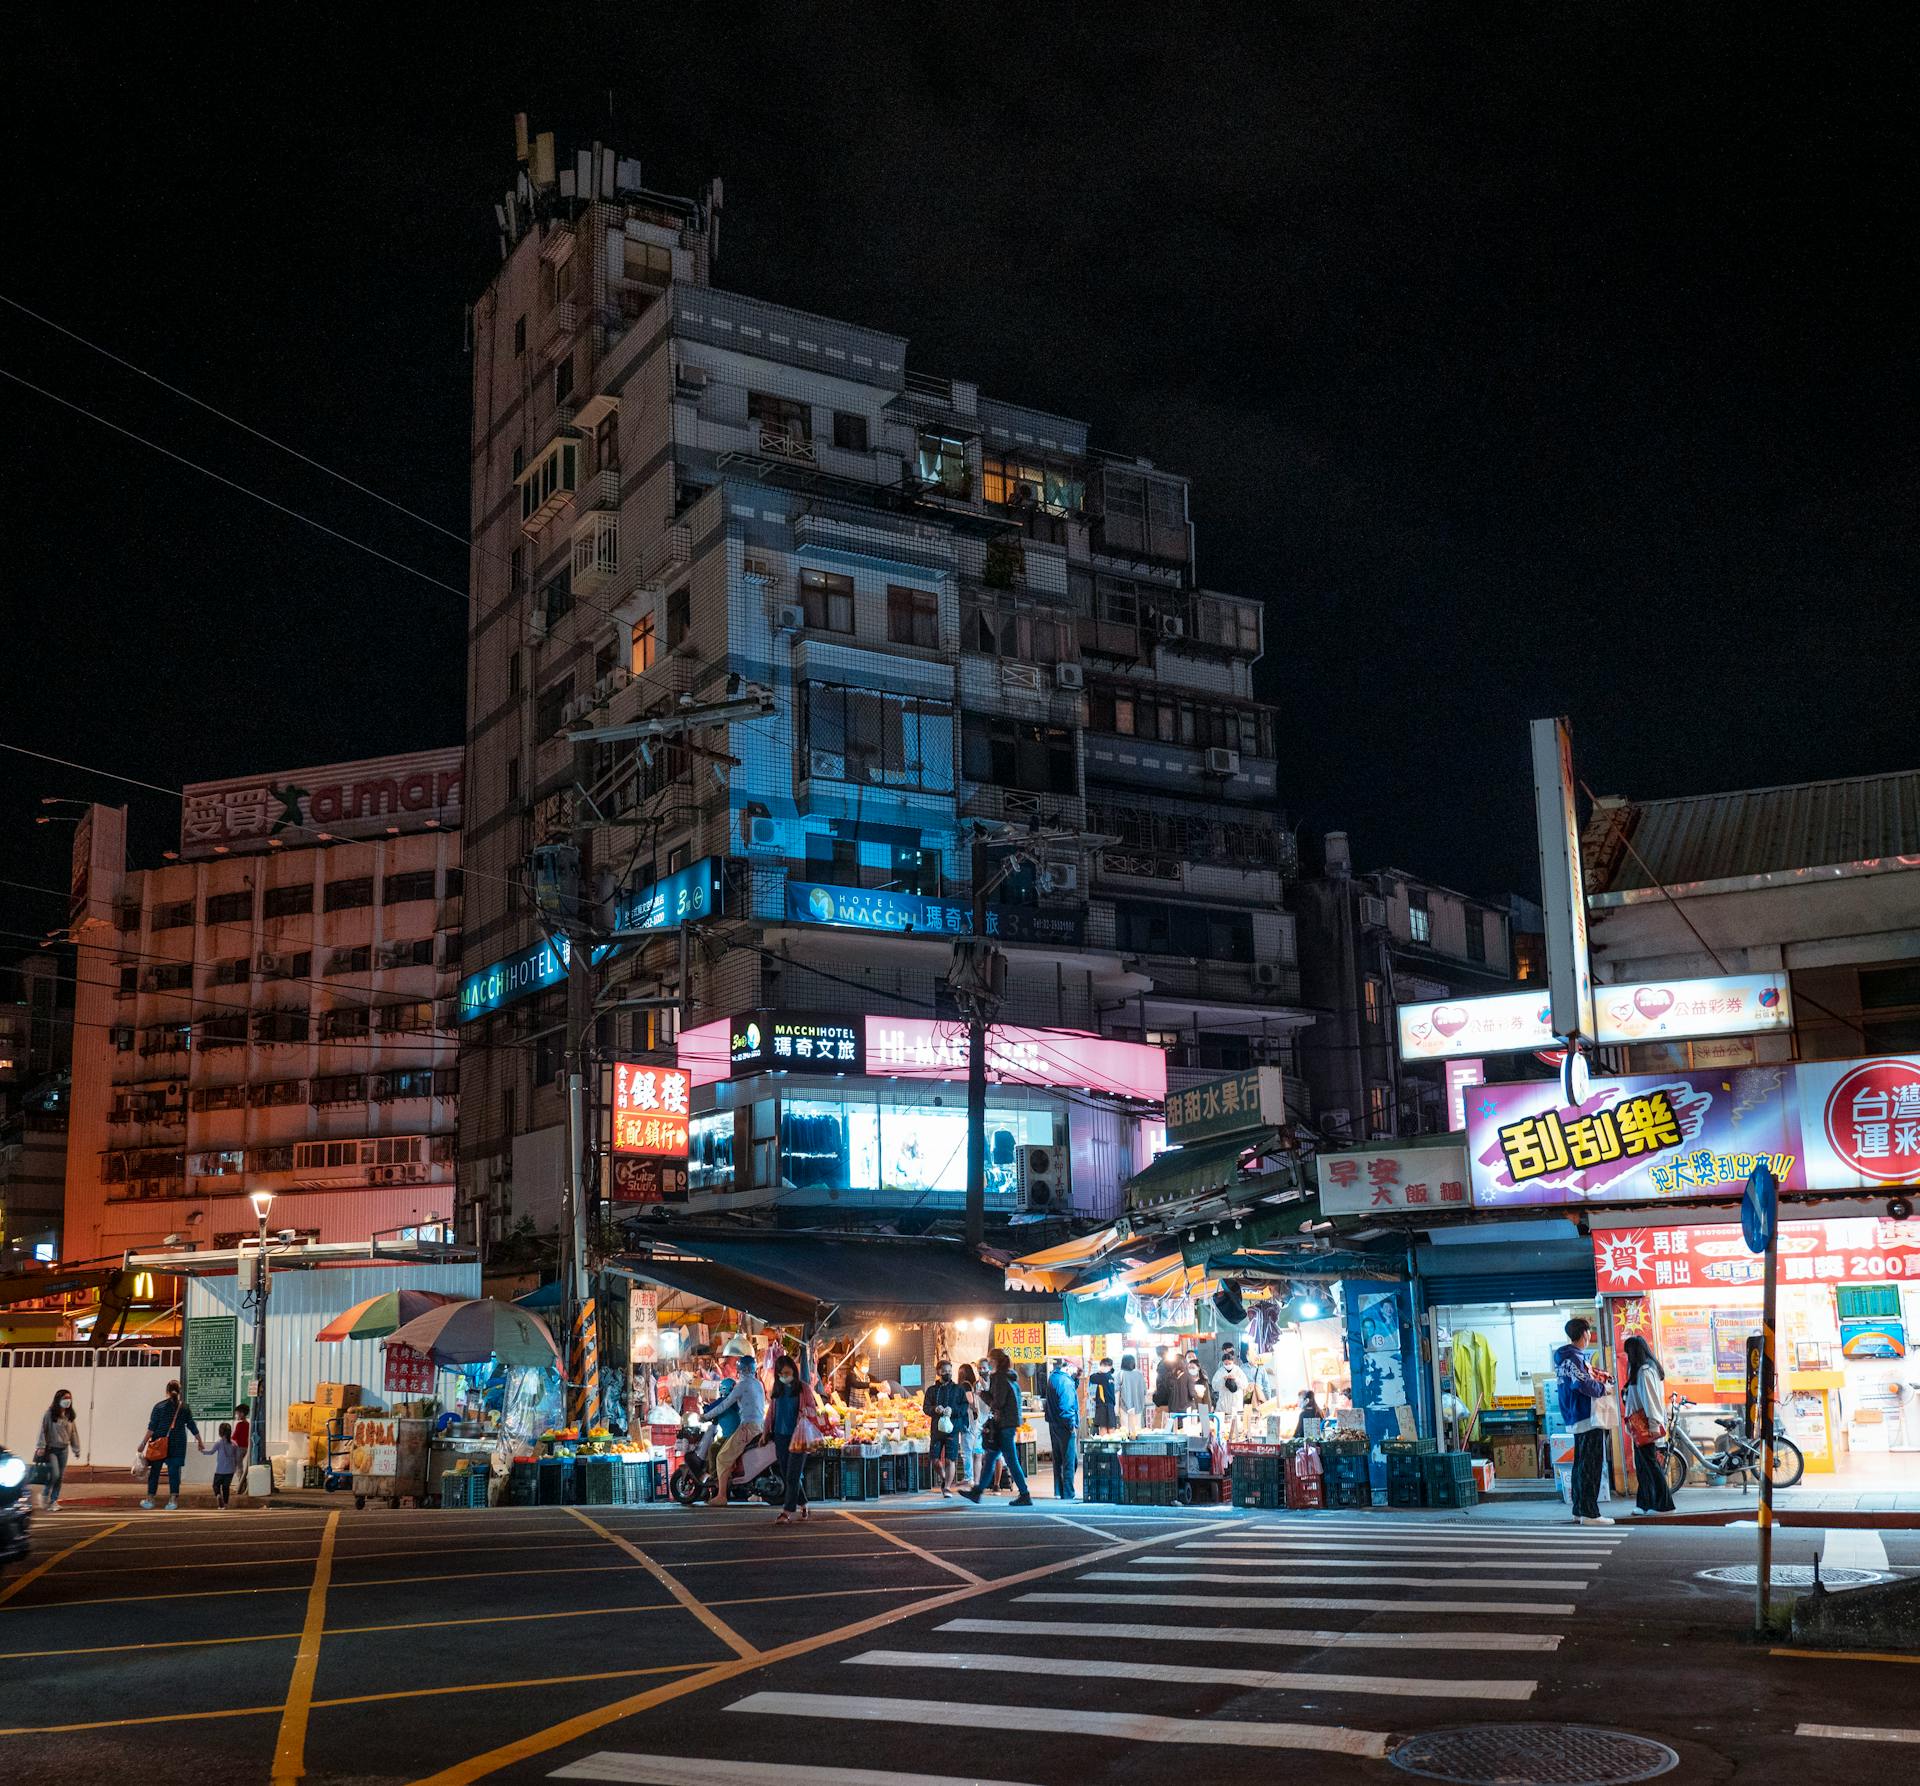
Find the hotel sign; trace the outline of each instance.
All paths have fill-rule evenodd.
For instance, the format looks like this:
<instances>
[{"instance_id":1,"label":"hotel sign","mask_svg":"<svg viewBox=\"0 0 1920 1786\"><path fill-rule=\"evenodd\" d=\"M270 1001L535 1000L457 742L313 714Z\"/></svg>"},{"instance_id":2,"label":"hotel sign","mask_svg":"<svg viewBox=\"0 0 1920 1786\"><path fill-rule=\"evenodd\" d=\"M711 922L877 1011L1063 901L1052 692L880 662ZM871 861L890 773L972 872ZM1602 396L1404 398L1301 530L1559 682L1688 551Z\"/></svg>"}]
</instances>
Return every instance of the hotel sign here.
<instances>
[{"instance_id":1,"label":"hotel sign","mask_svg":"<svg viewBox=\"0 0 1920 1786\"><path fill-rule=\"evenodd\" d=\"M789 881L787 885L786 922L830 926L898 935L959 936L972 934L972 908L969 901L837 885ZM1051 910L1022 906L989 904L986 934L995 940L1077 947L1084 942L1084 914L1077 910Z\"/></svg>"}]
</instances>

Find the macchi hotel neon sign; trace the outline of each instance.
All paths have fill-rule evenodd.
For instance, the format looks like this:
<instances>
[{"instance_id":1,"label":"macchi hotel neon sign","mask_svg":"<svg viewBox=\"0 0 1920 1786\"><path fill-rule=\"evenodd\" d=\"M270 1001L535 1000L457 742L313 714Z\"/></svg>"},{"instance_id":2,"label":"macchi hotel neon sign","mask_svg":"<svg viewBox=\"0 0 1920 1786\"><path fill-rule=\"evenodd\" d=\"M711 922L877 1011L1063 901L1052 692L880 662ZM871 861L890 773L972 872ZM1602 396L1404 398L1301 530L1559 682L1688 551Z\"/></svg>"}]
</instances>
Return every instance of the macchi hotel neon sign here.
<instances>
[{"instance_id":1,"label":"macchi hotel neon sign","mask_svg":"<svg viewBox=\"0 0 1920 1786\"><path fill-rule=\"evenodd\" d=\"M1158 1047L1103 1038L1073 1031L994 1025L987 1032L987 1077L991 1083L1089 1090L1151 1102L1163 1101L1166 1093L1166 1054ZM956 1020L868 1015L863 1020L866 1076L942 1080L965 1079L969 1055L967 1025ZM683 1031L676 1058L699 1086L731 1076L731 1036L740 1019ZM795 1061L790 1070L807 1070Z\"/></svg>"}]
</instances>

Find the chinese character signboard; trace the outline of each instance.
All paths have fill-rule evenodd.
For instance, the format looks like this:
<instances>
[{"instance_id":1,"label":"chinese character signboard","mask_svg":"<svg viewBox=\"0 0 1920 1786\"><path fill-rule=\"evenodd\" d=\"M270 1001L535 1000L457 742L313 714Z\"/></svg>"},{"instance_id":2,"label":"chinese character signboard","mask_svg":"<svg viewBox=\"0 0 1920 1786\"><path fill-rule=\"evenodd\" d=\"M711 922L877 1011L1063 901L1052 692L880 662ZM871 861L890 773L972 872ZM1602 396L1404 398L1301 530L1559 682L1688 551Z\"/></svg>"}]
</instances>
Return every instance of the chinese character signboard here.
<instances>
[{"instance_id":1,"label":"chinese character signboard","mask_svg":"<svg viewBox=\"0 0 1920 1786\"><path fill-rule=\"evenodd\" d=\"M1531 741L1552 1020L1555 1036L1595 1036L1595 1005L1588 944L1588 926L1574 791L1570 731L1565 718L1538 719L1531 723Z\"/></svg>"},{"instance_id":2,"label":"chinese character signboard","mask_svg":"<svg viewBox=\"0 0 1920 1786\"><path fill-rule=\"evenodd\" d=\"M723 904L722 862L716 857L708 857L646 886L617 895L614 907L614 931L619 937L645 936L717 915Z\"/></svg>"},{"instance_id":3,"label":"chinese character signboard","mask_svg":"<svg viewBox=\"0 0 1920 1786\"><path fill-rule=\"evenodd\" d=\"M1046 1325L1045 1321L1026 1323L996 1323L992 1329L994 1349L1005 1349L1014 1365L1045 1363L1047 1357L1046 1342Z\"/></svg>"},{"instance_id":4,"label":"chinese character signboard","mask_svg":"<svg viewBox=\"0 0 1920 1786\"><path fill-rule=\"evenodd\" d=\"M959 936L972 933L971 902L911 893L792 881L787 886L787 921L899 934ZM987 936L1006 941L1078 946L1084 941L1084 913L1079 910L1051 910L1015 905L989 905L987 915Z\"/></svg>"},{"instance_id":5,"label":"chinese character signboard","mask_svg":"<svg viewBox=\"0 0 1920 1786\"><path fill-rule=\"evenodd\" d=\"M1327 1214L1463 1212L1471 1203L1465 1148L1456 1143L1431 1145L1405 1144L1320 1154L1316 1160L1321 1208Z\"/></svg>"},{"instance_id":6,"label":"chinese character signboard","mask_svg":"<svg viewBox=\"0 0 1920 1786\"><path fill-rule=\"evenodd\" d=\"M993 1025L987 1031L987 1078L994 1083L1077 1088L1157 1102L1166 1096L1166 1053L1157 1047L1091 1036L1072 1031ZM964 1021L921 1018L869 1017L865 1020L868 1073L893 1077L933 1079L965 1078L968 1068L968 1030Z\"/></svg>"},{"instance_id":7,"label":"chinese character signboard","mask_svg":"<svg viewBox=\"0 0 1920 1786\"><path fill-rule=\"evenodd\" d=\"M650 1366L657 1361L658 1351L657 1292L635 1286L631 1290L629 1311L630 1361L633 1366Z\"/></svg>"},{"instance_id":8,"label":"chinese character signboard","mask_svg":"<svg viewBox=\"0 0 1920 1786\"><path fill-rule=\"evenodd\" d=\"M1602 1295L1632 1295L1649 1291L1760 1286L1764 1261L1748 1251L1738 1225L1623 1229L1593 1235L1596 1285ZM1920 1281L1920 1223L1867 1217L1783 1222L1778 1240L1781 1283L1790 1285Z\"/></svg>"},{"instance_id":9,"label":"chinese character signboard","mask_svg":"<svg viewBox=\"0 0 1920 1786\"><path fill-rule=\"evenodd\" d=\"M1554 1045L1551 1010L1546 994L1536 991L1469 999L1400 1005L1397 1012L1400 1057L1407 1061L1423 1061L1500 1052L1537 1050Z\"/></svg>"},{"instance_id":10,"label":"chinese character signboard","mask_svg":"<svg viewBox=\"0 0 1920 1786\"><path fill-rule=\"evenodd\" d=\"M1556 1081L1480 1087L1468 1094L1468 1145L1476 1204L1485 1207L1710 1197L1738 1200L1756 1164L1766 1162L1783 1190L1823 1192L1920 1184L1920 1056L1897 1056L1852 1061L1768 1065L1597 1081L1581 1106L1566 1107Z\"/></svg>"},{"instance_id":11,"label":"chinese character signboard","mask_svg":"<svg viewBox=\"0 0 1920 1786\"><path fill-rule=\"evenodd\" d=\"M187 1407L197 1420L225 1418L234 1411L238 1354L238 1321L233 1315L189 1318L183 1326L183 1391Z\"/></svg>"},{"instance_id":12,"label":"chinese character signboard","mask_svg":"<svg viewBox=\"0 0 1920 1786\"><path fill-rule=\"evenodd\" d=\"M241 850L264 850L275 837L296 845L331 838L382 837L394 832L459 827L462 813L463 749L454 747L267 775L188 784L183 790L180 855L189 859Z\"/></svg>"},{"instance_id":13,"label":"chinese character signboard","mask_svg":"<svg viewBox=\"0 0 1920 1786\"><path fill-rule=\"evenodd\" d=\"M1286 1120L1282 1071L1276 1067L1260 1067L1166 1094L1167 1141L1178 1146L1256 1128L1281 1125Z\"/></svg>"},{"instance_id":14,"label":"chinese character signboard","mask_svg":"<svg viewBox=\"0 0 1920 1786\"><path fill-rule=\"evenodd\" d=\"M865 1022L859 1018L821 1019L800 1017L782 1013L756 1012L732 1020L729 1039L729 1067L735 1077L772 1068L823 1071L860 1075L865 1073Z\"/></svg>"},{"instance_id":15,"label":"chinese character signboard","mask_svg":"<svg viewBox=\"0 0 1920 1786\"><path fill-rule=\"evenodd\" d=\"M1449 1130L1462 1133L1465 1128L1466 1095L1469 1090L1486 1083L1485 1062L1476 1058L1449 1061L1443 1069L1443 1082L1449 1116Z\"/></svg>"},{"instance_id":16,"label":"chinese character signboard","mask_svg":"<svg viewBox=\"0 0 1920 1786\"><path fill-rule=\"evenodd\" d=\"M1759 974L1596 987L1597 1040L1604 1046L1791 1030L1792 1024L1791 992L1785 974Z\"/></svg>"},{"instance_id":17,"label":"chinese character signboard","mask_svg":"<svg viewBox=\"0 0 1920 1786\"><path fill-rule=\"evenodd\" d=\"M688 1153L688 1128L691 1087L690 1073L678 1067L653 1067L620 1062L614 1065L612 1151L615 1156L634 1155L685 1160Z\"/></svg>"},{"instance_id":18,"label":"chinese character signboard","mask_svg":"<svg viewBox=\"0 0 1920 1786\"><path fill-rule=\"evenodd\" d=\"M434 1389L436 1372L432 1358L406 1344L388 1341L384 1343L383 1387L386 1391L410 1397L431 1395Z\"/></svg>"}]
</instances>

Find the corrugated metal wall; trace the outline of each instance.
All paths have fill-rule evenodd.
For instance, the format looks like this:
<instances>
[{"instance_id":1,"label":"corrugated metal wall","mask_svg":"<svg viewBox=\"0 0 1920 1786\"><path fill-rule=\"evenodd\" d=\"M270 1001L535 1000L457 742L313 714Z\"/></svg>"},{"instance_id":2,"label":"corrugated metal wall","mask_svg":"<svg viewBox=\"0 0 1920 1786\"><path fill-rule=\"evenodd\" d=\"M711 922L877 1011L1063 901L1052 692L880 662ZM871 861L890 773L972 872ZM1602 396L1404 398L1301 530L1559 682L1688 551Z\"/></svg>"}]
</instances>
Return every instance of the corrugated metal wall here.
<instances>
[{"instance_id":1,"label":"corrugated metal wall","mask_svg":"<svg viewBox=\"0 0 1920 1786\"><path fill-rule=\"evenodd\" d=\"M320 1343L314 1337L328 1321L358 1303L396 1288L411 1288L471 1297L480 1296L480 1266L475 1261L462 1264L357 1267L274 1272L271 1281L267 1323L268 1439L274 1442L285 1436L285 1408L292 1402L312 1400L315 1386L322 1381L355 1382L382 1398L383 1357L378 1339ZM188 1287L186 1318L229 1314L240 1318L239 1344L251 1344L253 1311L242 1307L237 1277L191 1278Z\"/></svg>"},{"instance_id":2,"label":"corrugated metal wall","mask_svg":"<svg viewBox=\"0 0 1920 1786\"><path fill-rule=\"evenodd\" d=\"M1136 1122L1116 1109L1077 1101L1069 1103L1071 1192L1074 1215L1095 1220L1114 1220L1124 1209L1126 1183L1135 1170L1133 1140Z\"/></svg>"}]
</instances>

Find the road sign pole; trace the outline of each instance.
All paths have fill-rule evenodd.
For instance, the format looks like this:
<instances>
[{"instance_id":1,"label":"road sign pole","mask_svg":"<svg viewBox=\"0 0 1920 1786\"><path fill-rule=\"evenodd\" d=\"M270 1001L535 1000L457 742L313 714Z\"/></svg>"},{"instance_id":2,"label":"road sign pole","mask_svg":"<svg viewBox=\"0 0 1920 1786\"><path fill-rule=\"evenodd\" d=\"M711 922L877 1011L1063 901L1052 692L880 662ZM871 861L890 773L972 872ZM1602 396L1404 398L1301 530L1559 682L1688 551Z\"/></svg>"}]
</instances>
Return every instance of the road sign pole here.
<instances>
[{"instance_id":1,"label":"road sign pole","mask_svg":"<svg viewBox=\"0 0 1920 1786\"><path fill-rule=\"evenodd\" d=\"M1774 1465L1778 1250L1779 1225L1777 1183L1768 1167L1762 1163L1751 1176L1743 1209L1743 1228L1750 1248L1757 1237L1764 1239L1763 1305L1758 1413L1761 1441L1761 1475L1758 1505L1758 1561L1755 1592L1755 1630L1764 1634L1770 1617L1773 1534L1773 1471Z\"/></svg>"}]
</instances>

